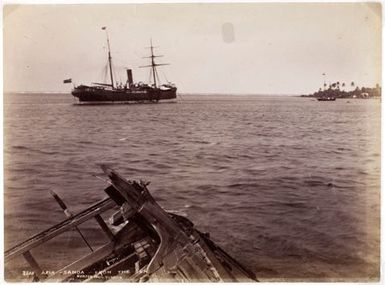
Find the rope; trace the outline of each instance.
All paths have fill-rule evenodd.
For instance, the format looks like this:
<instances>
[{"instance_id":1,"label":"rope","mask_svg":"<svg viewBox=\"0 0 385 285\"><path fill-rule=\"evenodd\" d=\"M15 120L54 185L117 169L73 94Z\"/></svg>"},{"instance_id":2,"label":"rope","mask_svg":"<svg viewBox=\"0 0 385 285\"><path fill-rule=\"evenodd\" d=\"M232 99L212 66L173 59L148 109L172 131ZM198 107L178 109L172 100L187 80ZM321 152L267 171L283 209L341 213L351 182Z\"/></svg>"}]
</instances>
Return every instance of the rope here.
<instances>
[{"instance_id":1,"label":"rope","mask_svg":"<svg viewBox=\"0 0 385 285\"><path fill-rule=\"evenodd\" d=\"M152 73L152 69L150 69L149 78L148 82L151 84Z\"/></svg>"},{"instance_id":2,"label":"rope","mask_svg":"<svg viewBox=\"0 0 385 285\"><path fill-rule=\"evenodd\" d=\"M157 70L155 70L155 75L157 79L159 84L160 84L160 82Z\"/></svg>"},{"instance_id":3,"label":"rope","mask_svg":"<svg viewBox=\"0 0 385 285\"><path fill-rule=\"evenodd\" d=\"M102 76L103 82L104 83L108 82L107 81L108 64L108 61L107 63L104 67L102 73L103 71L103 78Z\"/></svg>"},{"instance_id":4,"label":"rope","mask_svg":"<svg viewBox=\"0 0 385 285\"><path fill-rule=\"evenodd\" d=\"M171 83L170 82L167 78L165 73L162 71L161 72L165 79L167 83Z\"/></svg>"}]
</instances>

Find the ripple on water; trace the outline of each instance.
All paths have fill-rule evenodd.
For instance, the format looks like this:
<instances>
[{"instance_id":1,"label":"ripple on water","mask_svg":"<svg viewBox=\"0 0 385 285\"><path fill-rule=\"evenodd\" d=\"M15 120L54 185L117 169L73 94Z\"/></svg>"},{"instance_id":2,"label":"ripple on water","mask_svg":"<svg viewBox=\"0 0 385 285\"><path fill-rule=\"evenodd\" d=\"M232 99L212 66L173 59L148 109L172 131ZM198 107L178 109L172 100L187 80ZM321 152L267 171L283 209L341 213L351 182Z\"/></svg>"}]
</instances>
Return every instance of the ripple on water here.
<instances>
[{"instance_id":1,"label":"ripple on water","mask_svg":"<svg viewBox=\"0 0 385 285\"><path fill-rule=\"evenodd\" d=\"M56 190L75 212L104 197L105 182L94 177L104 175L97 165L101 163L108 164L130 179L142 179L150 181L149 189L164 207L189 216L200 230L210 232L213 239L231 254L267 280L302 278L320 281L338 277L348 281L379 275L379 253L380 105L373 100L358 100L347 108L344 100L338 100L331 105L296 97L213 97L190 97L175 104L96 105L74 106L69 95L56 95L28 94L8 98L4 116L5 130L4 144L5 168L5 234L6 245L23 239L63 219L63 214L49 195L49 190ZM87 224L84 229L86 235L96 242L96 225ZM73 248L82 248L81 240L66 237L66 242ZM51 243L52 252L60 251L60 243Z\"/></svg>"}]
</instances>

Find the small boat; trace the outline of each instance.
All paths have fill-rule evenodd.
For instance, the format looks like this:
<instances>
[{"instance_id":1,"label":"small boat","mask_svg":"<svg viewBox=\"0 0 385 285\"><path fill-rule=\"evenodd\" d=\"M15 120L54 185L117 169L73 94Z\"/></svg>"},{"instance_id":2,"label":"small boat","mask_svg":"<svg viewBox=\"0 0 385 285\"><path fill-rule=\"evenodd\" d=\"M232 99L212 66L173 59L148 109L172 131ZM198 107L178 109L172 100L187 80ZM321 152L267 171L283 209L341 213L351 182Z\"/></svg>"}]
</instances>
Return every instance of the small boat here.
<instances>
[{"instance_id":1,"label":"small boat","mask_svg":"<svg viewBox=\"0 0 385 285\"><path fill-rule=\"evenodd\" d=\"M74 86L72 93L74 97L78 98L79 102L101 103L134 102L156 102L163 100L175 99L177 88L173 83L169 82L164 84L160 84L157 70L157 66L168 65L164 63L160 64L155 62L155 58L162 56L160 55L154 55L154 47L151 40L150 49L150 56L146 57L150 59L150 64L142 67L150 67L150 78L152 78L152 83L147 84L142 82L136 83L133 82L133 75L131 69L127 69L127 80L125 84L114 82L111 52L110 49L110 43L106 27L101 28L106 31L108 52L108 68L105 68L109 71L110 77L110 83L94 83L91 86L82 84L78 86ZM72 83L72 78L64 79L63 83Z\"/></svg>"},{"instance_id":2,"label":"small boat","mask_svg":"<svg viewBox=\"0 0 385 285\"><path fill-rule=\"evenodd\" d=\"M18 256L23 256L28 263L33 273L31 277L34 281L55 282L89 282L112 281L143 282L240 282L257 281L255 275L233 258L210 239L209 235L196 229L191 221L186 218L164 210L151 195L147 188L148 183L127 180L110 168L102 166L103 171L109 178L110 185L104 191L109 196L75 215L71 215L63 201L53 192L54 197L69 218L5 251L5 265ZM92 252L55 271L44 272L30 251L48 242L58 235L76 229ZM108 240L105 244L93 250L90 245L79 230L79 224L95 219ZM102 214L114 210L108 223L102 218ZM70 245L66 250L71 251Z\"/></svg>"},{"instance_id":3,"label":"small boat","mask_svg":"<svg viewBox=\"0 0 385 285\"><path fill-rule=\"evenodd\" d=\"M321 97L316 99L319 101L334 101L337 99L334 97Z\"/></svg>"}]
</instances>

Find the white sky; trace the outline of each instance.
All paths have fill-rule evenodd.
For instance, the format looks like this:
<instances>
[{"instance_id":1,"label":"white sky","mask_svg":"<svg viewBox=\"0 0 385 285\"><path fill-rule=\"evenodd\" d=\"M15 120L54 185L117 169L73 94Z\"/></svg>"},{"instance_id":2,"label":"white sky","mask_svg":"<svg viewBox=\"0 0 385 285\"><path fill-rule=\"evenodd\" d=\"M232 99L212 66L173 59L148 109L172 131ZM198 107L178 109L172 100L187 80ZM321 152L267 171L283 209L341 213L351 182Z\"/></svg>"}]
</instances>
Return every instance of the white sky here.
<instances>
[{"instance_id":1,"label":"white sky","mask_svg":"<svg viewBox=\"0 0 385 285\"><path fill-rule=\"evenodd\" d=\"M63 79L72 78L76 84L102 81L103 68L107 60L105 34L100 28L107 25L110 37L113 59L118 80L126 81L124 67L133 67L134 81L148 81L148 71L137 67L149 63L141 57L149 53L144 47L149 46L150 37L158 48L157 52L165 56L158 61L172 64L158 70L162 80L164 72L168 79L177 85L179 92L198 93L259 94L306 94L316 91L323 83L325 72L327 81L354 82L359 86L373 87L377 83L381 83L381 4L357 3L285 3L209 4L196 4L42 5L9 5L4 7L3 25L4 71L4 91L70 91L72 84L62 84ZM223 32L229 25L234 31L234 41L225 41L232 36Z\"/></svg>"}]
</instances>

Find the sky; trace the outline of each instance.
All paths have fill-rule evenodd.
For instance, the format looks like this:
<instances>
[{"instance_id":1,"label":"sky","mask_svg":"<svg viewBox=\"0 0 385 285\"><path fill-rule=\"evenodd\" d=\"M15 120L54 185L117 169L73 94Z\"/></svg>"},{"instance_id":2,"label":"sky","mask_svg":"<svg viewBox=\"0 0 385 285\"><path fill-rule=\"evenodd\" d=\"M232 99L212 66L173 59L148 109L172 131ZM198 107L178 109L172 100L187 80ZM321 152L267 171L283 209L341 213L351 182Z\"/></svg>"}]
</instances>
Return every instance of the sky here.
<instances>
[{"instance_id":1,"label":"sky","mask_svg":"<svg viewBox=\"0 0 385 285\"><path fill-rule=\"evenodd\" d=\"M106 33L100 28L106 26L109 33L115 76L118 81L126 81L125 68L133 68L134 81L148 81L150 71L138 67L149 63L147 57L150 40L157 46L156 53L164 56L157 59L159 63L171 63L159 69L160 80L174 82L181 93L266 94L309 94L319 89L325 82L345 82L349 89L353 80L356 86L374 87L376 83L381 84L381 7L379 3L231 3L222 4L203 3L197 4L139 4L35 5L5 5L3 13L3 85L5 92L70 92L72 84L63 84L63 79L72 78L74 84L86 84L104 81L104 71L107 60Z\"/></svg>"}]
</instances>

